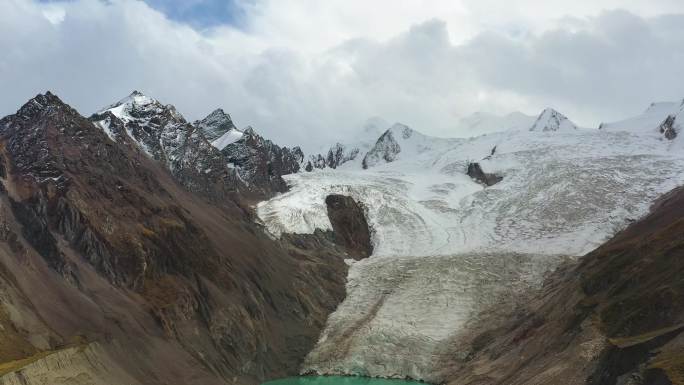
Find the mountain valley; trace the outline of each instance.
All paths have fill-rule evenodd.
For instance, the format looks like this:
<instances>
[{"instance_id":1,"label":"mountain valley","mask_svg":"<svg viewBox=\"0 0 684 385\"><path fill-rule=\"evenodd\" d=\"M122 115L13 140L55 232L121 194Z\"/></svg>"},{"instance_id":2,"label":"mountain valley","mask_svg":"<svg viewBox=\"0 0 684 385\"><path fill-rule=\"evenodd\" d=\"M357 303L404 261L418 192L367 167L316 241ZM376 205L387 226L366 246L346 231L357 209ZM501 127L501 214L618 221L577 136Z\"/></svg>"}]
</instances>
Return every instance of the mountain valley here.
<instances>
[{"instance_id":1,"label":"mountain valley","mask_svg":"<svg viewBox=\"0 0 684 385\"><path fill-rule=\"evenodd\" d=\"M684 208L684 140L681 135L684 103L655 103L639 116L586 129L554 109L544 109L537 118L517 113L501 116L480 113L460 123L492 127L491 133L469 138L433 138L403 124L372 119L354 139L314 154L276 144L251 127L238 129L229 114L217 108L204 119L188 122L176 108L137 91L86 118L50 92L36 96L0 122L0 385L78 384L252 384L298 374L350 375L421 380L437 384L684 384L682 217Z\"/></svg>"}]
</instances>

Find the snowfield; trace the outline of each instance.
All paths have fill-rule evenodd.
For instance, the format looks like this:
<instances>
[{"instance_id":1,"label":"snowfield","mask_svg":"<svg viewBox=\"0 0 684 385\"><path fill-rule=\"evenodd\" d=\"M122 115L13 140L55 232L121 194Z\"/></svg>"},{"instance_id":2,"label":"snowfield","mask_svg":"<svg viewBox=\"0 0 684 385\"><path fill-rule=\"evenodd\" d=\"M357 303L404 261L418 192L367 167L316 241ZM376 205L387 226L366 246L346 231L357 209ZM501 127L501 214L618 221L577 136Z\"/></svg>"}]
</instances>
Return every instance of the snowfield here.
<instances>
[{"instance_id":1,"label":"snowfield","mask_svg":"<svg viewBox=\"0 0 684 385\"><path fill-rule=\"evenodd\" d=\"M365 205L373 232L374 252L371 258L351 264L345 300L331 316L317 347L309 354L301 372L336 373L435 380L437 357L454 338L466 332L482 312L521 300L530 289L539 285L545 273L556 267L566 257L581 256L645 213L656 197L684 182L684 147L681 135L673 140L666 140L656 127L668 116L658 116L652 107L641 116L597 129L574 129L544 130L543 121L535 121L536 131L513 130L466 139L430 138L398 124L391 128L388 148L375 149L381 155L400 147L399 152L365 170L361 166L362 155L334 170L326 169L286 176L291 190L258 205L257 214L275 236L283 232L310 233L316 228L331 229L324 200L329 193L348 194ZM485 172L503 176L502 182L486 188L465 175L468 162L479 162Z\"/></svg>"}]
</instances>

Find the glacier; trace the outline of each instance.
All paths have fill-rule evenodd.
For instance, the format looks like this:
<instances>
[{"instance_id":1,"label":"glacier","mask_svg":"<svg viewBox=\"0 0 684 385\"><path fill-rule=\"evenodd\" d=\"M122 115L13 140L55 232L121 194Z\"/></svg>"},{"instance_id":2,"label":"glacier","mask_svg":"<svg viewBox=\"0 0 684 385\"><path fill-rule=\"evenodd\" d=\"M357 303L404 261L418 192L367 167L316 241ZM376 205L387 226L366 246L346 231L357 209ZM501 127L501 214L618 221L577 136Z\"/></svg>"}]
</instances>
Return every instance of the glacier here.
<instances>
[{"instance_id":1,"label":"glacier","mask_svg":"<svg viewBox=\"0 0 684 385\"><path fill-rule=\"evenodd\" d=\"M439 381L439 355L459 344L453 342L476 325L480 313L498 311L514 305L541 284L545 275L564 261L571 261L593 249L632 221L646 214L651 203L661 194L684 182L684 144L681 137L668 141L657 131L658 117L635 116L632 120L603 125L602 129L542 130L511 130L465 139L431 138L400 124L388 129L396 143L381 151L395 151L394 155L363 170L360 157L339 167L285 176L291 190L257 205L257 214L274 237L284 232L305 233L330 228L324 200L329 193L350 195L364 205L373 234L374 254L368 259L350 263L346 299L329 318L325 331L300 370L304 373L353 374ZM486 172L503 176L503 181L486 188L464 174L470 162L478 162Z\"/></svg>"}]
</instances>

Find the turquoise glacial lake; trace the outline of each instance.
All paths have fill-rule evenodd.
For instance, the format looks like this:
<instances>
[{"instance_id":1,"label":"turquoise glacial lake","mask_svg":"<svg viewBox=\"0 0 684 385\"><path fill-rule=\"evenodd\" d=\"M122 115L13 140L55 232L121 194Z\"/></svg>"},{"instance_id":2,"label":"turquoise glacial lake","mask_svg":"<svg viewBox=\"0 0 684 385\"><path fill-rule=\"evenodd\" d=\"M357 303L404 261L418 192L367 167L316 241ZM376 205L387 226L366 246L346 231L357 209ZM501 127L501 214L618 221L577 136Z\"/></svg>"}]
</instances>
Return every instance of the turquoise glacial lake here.
<instances>
[{"instance_id":1,"label":"turquoise glacial lake","mask_svg":"<svg viewBox=\"0 0 684 385\"><path fill-rule=\"evenodd\" d=\"M262 385L419 385L426 385L426 383L395 379L386 379L351 376L303 376L301 377L293 377L275 380L262 383Z\"/></svg>"}]
</instances>

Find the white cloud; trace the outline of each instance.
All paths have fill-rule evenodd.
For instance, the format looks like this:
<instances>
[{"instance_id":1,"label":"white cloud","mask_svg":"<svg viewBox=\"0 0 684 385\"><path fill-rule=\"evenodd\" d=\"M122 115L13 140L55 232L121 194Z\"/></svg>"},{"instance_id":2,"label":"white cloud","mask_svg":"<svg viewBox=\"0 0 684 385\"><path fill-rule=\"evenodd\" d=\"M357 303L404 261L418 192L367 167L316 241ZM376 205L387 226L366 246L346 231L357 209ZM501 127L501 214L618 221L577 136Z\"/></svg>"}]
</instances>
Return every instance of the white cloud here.
<instances>
[{"instance_id":1,"label":"white cloud","mask_svg":"<svg viewBox=\"0 0 684 385\"><path fill-rule=\"evenodd\" d=\"M269 137L284 144L321 144L354 131L366 117L380 115L391 121L401 121L427 133L448 136L476 134L457 130L457 117L479 110L501 113L516 110L534 113L551 104L579 122L592 125L641 111L650 101L684 97L684 26L683 5L678 1L491 1L459 1L377 0L370 2L335 0L243 0L246 17L241 29L222 27L200 33L188 26L172 21L138 0L118 0L107 3L97 0L86 0L41 4L26 0L6 0L0 3L0 115L10 113L35 94L49 88L87 115L139 88L164 102L175 104L189 119L198 118L219 106L231 112L238 125L252 125ZM604 11L617 6L626 10Z\"/></svg>"}]
</instances>

